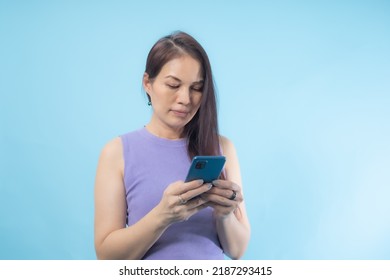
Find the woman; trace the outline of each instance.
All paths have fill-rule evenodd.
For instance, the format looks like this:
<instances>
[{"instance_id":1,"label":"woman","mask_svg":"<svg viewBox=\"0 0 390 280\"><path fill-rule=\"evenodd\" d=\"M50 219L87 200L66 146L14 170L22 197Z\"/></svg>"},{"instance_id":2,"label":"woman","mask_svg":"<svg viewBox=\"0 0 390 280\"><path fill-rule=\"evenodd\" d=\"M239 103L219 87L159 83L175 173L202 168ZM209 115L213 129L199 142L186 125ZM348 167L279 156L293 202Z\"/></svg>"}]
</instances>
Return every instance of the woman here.
<instances>
[{"instance_id":1,"label":"woman","mask_svg":"<svg viewBox=\"0 0 390 280\"><path fill-rule=\"evenodd\" d=\"M160 39L152 48L148 56L143 81L143 85L153 112L150 122L143 128L114 139L103 148L98 165L95 186L95 247L98 259L224 259L224 254L233 259L238 259L243 255L249 240L250 228L243 200L239 164L233 144L226 138L218 135L216 103L211 68L207 55L199 43L187 33L179 32ZM196 155L218 155L222 153L226 156L225 169L220 179L206 185L202 180L183 182L191 162L191 158Z\"/></svg>"}]
</instances>

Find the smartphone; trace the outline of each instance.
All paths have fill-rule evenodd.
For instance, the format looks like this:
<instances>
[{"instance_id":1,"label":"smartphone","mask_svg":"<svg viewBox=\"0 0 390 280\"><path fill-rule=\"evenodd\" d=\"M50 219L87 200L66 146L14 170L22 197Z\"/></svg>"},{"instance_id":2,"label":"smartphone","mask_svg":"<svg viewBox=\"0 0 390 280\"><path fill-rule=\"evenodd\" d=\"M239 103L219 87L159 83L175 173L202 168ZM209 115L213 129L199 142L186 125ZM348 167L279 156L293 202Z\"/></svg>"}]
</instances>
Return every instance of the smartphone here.
<instances>
[{"instance_id":1,"label":"smartphone","mask_svg":"<svg viewBox=\"0 0 390 280\"><path fill-rule=\"evenodd\" d=\"M219 178L221 172L225 163L226 159L224 156L195 156L192 160L192 162L186 178L185 183L193 180L202 179L205 183L209 183Z\"/></svg>"}]
</instances>

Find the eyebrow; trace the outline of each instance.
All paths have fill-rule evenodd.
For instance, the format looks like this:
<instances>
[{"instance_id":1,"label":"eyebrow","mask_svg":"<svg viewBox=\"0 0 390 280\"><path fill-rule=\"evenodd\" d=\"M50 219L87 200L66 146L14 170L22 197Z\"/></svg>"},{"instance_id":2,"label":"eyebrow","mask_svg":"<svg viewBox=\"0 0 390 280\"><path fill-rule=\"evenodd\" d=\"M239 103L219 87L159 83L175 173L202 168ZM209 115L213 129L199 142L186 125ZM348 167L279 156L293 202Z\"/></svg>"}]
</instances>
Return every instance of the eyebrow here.
<instances>
[{"instance_id":1,"label":"eyebrow","mask_svg":"<svg viewBox=\"0 0 390 280\"><path fill-rule=\"evenodd\" d=\"M170 75L169 75L164 78L171 78L179 82L182 82L180 79L174 76ZM205 82L202 80L204 79L197 81L196 81L191 84L197 84Z\"/></svg>"}]
</instances>

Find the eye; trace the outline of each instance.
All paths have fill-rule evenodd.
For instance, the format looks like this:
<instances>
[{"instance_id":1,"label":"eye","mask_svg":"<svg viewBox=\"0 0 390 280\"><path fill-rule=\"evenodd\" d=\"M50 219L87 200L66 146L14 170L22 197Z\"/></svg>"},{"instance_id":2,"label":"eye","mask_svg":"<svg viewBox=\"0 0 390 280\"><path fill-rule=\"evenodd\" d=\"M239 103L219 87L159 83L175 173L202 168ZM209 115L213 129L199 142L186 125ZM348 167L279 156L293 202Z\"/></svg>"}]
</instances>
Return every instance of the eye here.
<instances>
[{"instance_id":1,"label":"eye","mask_svg":"<svg viewBox=\"0 0 390 280\"><path fill-rule=\"evenodd\" d=\"M173 89L177 89L181 86L180 85L168 84L167 84L166 84L169 88Z\"/></svg>"},{"instance_id":2,"label":"eye","mask_svg":"<svg viewBox=\"0 0 390 280\"><path fill-rule=\"evenodd\" d=\"M191 89L192 90L198 92L203 92L204 86L204 85L203 81L198 81L200 82L196 82L192 84Z\"/></svg>"},{"instance_id":3,"label":"eye","mask_svg":"<svg viewBox=\"0 0 390 280\"><path fill-rule=\"evenodd\" d=\"M195 86L191 88L193 90L198 92L202 92L203 90L203 86Z\"/></svg>"}]
</instances>

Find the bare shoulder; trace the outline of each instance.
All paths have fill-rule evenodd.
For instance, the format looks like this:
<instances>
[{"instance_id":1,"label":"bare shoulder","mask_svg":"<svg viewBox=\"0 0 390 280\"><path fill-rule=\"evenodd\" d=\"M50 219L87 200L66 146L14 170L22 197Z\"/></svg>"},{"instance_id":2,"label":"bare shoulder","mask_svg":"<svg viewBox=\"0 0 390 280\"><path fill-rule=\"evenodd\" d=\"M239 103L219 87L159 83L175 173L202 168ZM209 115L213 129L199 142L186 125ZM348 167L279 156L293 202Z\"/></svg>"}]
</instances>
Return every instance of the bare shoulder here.
<instances>
[{"instance_id":1,"label":"bare shoulder","mask_svg":"<svg viewBox=\"0 0 390 280\"><path fill-rule=\"evenodd\" d=\"M123 152L122 141L120 137L117 137L113 139L106 143L101 152L100 159L99 161L108 162L117 166L121 166L123 163Z\"/></svg>"},{"instance_id":2,"label":"bare shoulder","mask_svg":"<svg viewBox=\"0 0 390 280\"><path fill-rule=\"evenodd\" d=\"M225 136L220 135L219 138L220 144L222 148L223 153L228 155L232 153L236 154L235 153L235 148L233 142Z\"/></svg>"},{"instance_id":3,"label":"bare shoulder","mask_svg":"<svg viewBox=\"0 0 390 280\"><path fill-rule=\"evenodd\" d=\"M122 140L119 138L121 137L116 137L105 144L103 148L101 154L110 157L116 156L122 152Z\"/></svg>"},{"instance_id":4,"label":"bare shoulder","mask_svg":"<svg viewBox=\"0 0 390 280\"><path fill-rule=\"evenodd\" d=\"M226 161L225 168L227 179L234 182L242 187L242 182L241 178L239 161L237 155L235 147L232 141L228 139L228 138L224 136L220 136L220 144L222 148L222 151L225 157L226 157Z\"/></svg>"},{"instance_id":5,"label":"bare shoulder","mask_svg":"<svg viewBox=\"0 0 390 280\"><path fill-rule=\"evenodd\" d=\"M220 143L223 155L226 157L226 169L229 170L235 169L238 170L239 166L238 159L235 147L232 141L227 138L228 137L222 136L220 134Z\"/></svg>"}]
</instances>

